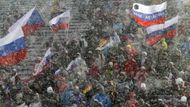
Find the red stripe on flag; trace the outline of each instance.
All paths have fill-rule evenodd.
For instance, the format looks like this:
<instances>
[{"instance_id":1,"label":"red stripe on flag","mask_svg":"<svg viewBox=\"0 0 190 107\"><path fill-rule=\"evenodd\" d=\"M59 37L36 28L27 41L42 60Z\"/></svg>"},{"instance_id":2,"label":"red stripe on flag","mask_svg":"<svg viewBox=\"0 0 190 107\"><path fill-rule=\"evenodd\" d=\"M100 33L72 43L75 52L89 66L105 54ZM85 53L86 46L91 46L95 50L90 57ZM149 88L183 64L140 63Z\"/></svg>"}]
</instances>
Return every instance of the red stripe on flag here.
<instances>
[{"instance_id":1,"label":"red stripe on flag","mask_svg":"<svg viewBox=\"0 0 190 107\"><path fill-rule=\"evenodd\" d=\"M147 41L148 46L149 45L153 45L157 43L159 41L160 41L163 36L164 35L156 35L156 36L148 38Z\"/></svg>"},{"instance_id":2,"label":"red stripe on flag","mask_svg":"<svg viewBox=\"0 0 190 107\"><path fill-rule=\"evenodd\" d=\"M168 31L165 35L165 38L174 38L175 37L177 32L176 33L176 29Z\"/></svg>"},{"instance_id":3,"label":"red stripe on flag","mask_svg":"<svg viewBox=\"0 0 190 107\"><path fill-rule=\"evenodd\" d=\"M23 49L18 52L15 52L10 54L6 56L1 56L0 59L0 65L9 65L16 64L20 62L24 59L25 59L25 58L27 54L27 49Z\"/></svg>"},{"instance_id":4,"label":"red stripe on flag","mask_svg":"<svg viewBox=\"0 0 190 107\"><path fill-rule=\"evenodd\" d=\"M69 24L67 23L61 23L60 25L59 23L59 28L62 29L67 30L65 29L69 29Z\"/></svg>"},{"instance_id":5,"label":"red stripe on flag","mask_svg":"<svg viewBox=\"0 0 190 107\"><path fill-rule=\"evenodd\" d=\"M133 18L134 18L136 22L145 27L146 27L157 24L163 24L165 21L165 17L160 17L159 19L155 20L148 21L144 20L143 20L140 18L136 16L133 16Z\"/></svg>"},{"instance_id":6,"label":"red stripe on flag","mask_svg":"<svg viewBox=\"0 0 190 107\"><path fill-rule=\"evenodd\" d=\"M30 24L32 25L27 24L26 25L22 27L22 29L24 33L24 35L27 35L25 36L29 35L34 32L40 28L46 26L43 24Z\"/></svg>"},{"instance_id":7,"label":"red stripe on flag","mask_svg":"<svg viewBox=\"0 0 190 107\"><path fill-rule=\"evenodd\" d=\"M65 30L69 29L69 23L66 23L65 22L55 25L54 24L51 28L53 32L57 32L61 29Z\"/></svg>"}]
</instances>

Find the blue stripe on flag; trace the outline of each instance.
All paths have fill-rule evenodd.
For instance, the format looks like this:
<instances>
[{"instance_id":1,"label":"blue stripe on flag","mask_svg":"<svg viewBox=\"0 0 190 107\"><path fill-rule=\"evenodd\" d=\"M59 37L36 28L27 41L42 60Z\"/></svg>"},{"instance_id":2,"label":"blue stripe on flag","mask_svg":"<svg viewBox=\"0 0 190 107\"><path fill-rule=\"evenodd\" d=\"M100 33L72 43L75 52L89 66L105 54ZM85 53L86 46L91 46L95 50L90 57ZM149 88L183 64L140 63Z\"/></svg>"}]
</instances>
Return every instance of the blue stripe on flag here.
<instances>
[{"instance_id":1,"label":"blue stripe on flag","mask_svg":"<svg viewBox=\"0 0 190 107\"><path fill-rule=\"evenodd\" d=\"M44 26L45 23L41 16L37 10L34 10L27 23L27 24L31 25L32 24L43 24Z\"/></svg>"},{"instance_id":2,"label":"blue stripe on flag","mask_svg":"<svg viewBox=\"0 0 190 107\"><path fill-rule=\"evenodd\" d=\"M174 24L175 25L172 25L162 30L160 30L153 32L149 34L148 34L146 38L148 38L158 35L162 35L171 30L173 30L177 28L178 27Z\"/></svg>"},{"instance_id":3,"label":"blue stripe on flag","mask_svg":"<svg viewBox=\"0 0 190 107\"><path fill-rule=\"evenodd\" d=\"M146 14L135 11L133 11L133 14L141 19L145 21L155 20L161 18L159 17L164 17L166 13L165 9L164 11L159 12L151 14Z\"/></svg>"},{"instance_id":4,"label":"blue stripe on flag","mask_svg":"<svg viewBox=\"0 0 190 107\"><path fill-rule=\"evenodd\" d=\"M24 37L23 37L21 38L20 38L6 45L2 46L0 46L0 56L5 56L12 53L20 51L20 50L25 48L26 47Z\"/></svg>"}]
</instances>

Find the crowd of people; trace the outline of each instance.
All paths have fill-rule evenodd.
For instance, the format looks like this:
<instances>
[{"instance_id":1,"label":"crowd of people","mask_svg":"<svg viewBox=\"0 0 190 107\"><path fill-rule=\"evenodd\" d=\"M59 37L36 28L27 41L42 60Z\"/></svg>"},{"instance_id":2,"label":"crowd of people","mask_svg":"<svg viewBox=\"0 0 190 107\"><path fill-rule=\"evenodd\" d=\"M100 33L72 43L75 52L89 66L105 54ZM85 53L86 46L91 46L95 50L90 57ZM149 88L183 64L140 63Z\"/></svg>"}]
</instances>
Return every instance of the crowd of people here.
<instances>
[{"instance_id":1,"label":"crowd of people","mask_svg":"<svg viewBox=\"0 0 190 107\"><path fill-rule=\"evenodd\" d=\"M162 39L161 41L154 46L147 46L145 37L146 33L141 26L136 23L131 17L130 10L126 11L125 17L119 15L113 5L119 7L120 3L112 4L109 0L105 0L103 4L89 0L87 9L79 8L79 12L87 17L91 23L91 28L82 34L79 34L80 38L79 40L75 40L65 41L61 44L57 44L56 41L49 43L51 48L52 54L48 59L48 64L43 68L43 72L34 76L35 70L31 76L26 78L21 78L16 69L13 69L13 72L0 72L0 107L188 107L190 95L190 68L189 64L190 46L190 38L186 37L187 40L182 43L181 46L176 46L175 41ZM119 37L119 41L111 46L103 48L113 37ZM43 58L37 58L35 63L38 64ZM80 6L86 6L85 4Z\"/></svg>"}]
</instances>

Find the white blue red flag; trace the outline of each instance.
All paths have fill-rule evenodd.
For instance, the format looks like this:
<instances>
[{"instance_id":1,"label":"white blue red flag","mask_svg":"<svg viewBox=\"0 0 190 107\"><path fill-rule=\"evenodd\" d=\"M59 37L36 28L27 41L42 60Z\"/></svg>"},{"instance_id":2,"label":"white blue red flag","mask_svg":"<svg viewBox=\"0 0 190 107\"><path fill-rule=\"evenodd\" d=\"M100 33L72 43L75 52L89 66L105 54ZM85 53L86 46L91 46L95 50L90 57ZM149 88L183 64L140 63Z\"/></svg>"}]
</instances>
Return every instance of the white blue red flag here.
<instances>
[{"instance_id":1,"label":"white blue red flag","mask_svg":"<svg viewBox=\"0 0 190 107\"><path fill-rule=\"evenodd\" d=\"M165 34L165 36L164 37L168 39L173 38L176 36L177 32L177 25L179 17L177 16L165 22L164 30Z\"/></svg>"},{"instance_id":2,"label":"white blue red flag","mask_svg":"<svg viewBox=\"0 0 190 107\"><path fill-rule=\"evenodd\" d=\"M165 20L166 10L167 6L167 2L164 2L164 3L157 5L151 5L149 6L137 3L135 3L134 2L132 11L134 20L141 25L145 27L146 27L158 24L164 24Z\"/></svg>"},{"instance_id":3,"label":"white blue red flag","mask_svg":"<svg viewBox=\"0 0 190 107\"><path fill-rule=\"evenodd\" d=\"M40 28L46 25L45 24L45 23L38 11L37 11L35 7L28 12L22 17L13 24L8 30L10 32L11 32L18 27L22 28L23 31L25 36L31 34L33 32L34 32Z\"/></svg>"},{"instance_id":4,"label":"white blue red flag","mask_svg":"<svg viewBox=\"0 0 190 107\"><path fill-rule=\"evenodd\" d=\"M35 73L33 75L35 76L41 73L42 73L42 72L49 63L50 61L51 55L52 57L51 48L49 48L46 52L40 63L36 65L34 69Z\"/></svg>"},{"instance_id":5,"label":"white blue red flag","mask_svg":"<svg viewBox=\"0 0 190 107\"><path fill-rule=\"evenodd\" d=\"M175 37L177 32L176 30L177 26L176 24L178 23L178 16L175 17L165 22L165 24L160 24L151 26L146 29L148 34L146 38L147 38L147 42L149 45L153 45L155 44L163 38L170 39Z\"/></svg>"},{"instance_id":6,"label":"white blue red flag","mask_svg":"<svg viewBox=\"0 0 190 107\"><path fill-rule=\"evenodd\" d=\"M0 39L0 65L11 65L16 64L20 62L24 59L25 59L26 55L27 55L27 51L25 41L24 35L22 29L18 28L13 31L9 33L4 37Z\"/></svg>"},{"instance_id":7,"label":"white blue red flag","mask_svg":"<svg viewBox=\"0 0 190 107\"><path fill-rule=\"evenodd\" d=\"M69 28L69 23L71 19L70 10L68 10L63 13L55 17L49 21L50 26L53 32L57 32L62 29L64 30L68 30Z\"/></svg>"}]
</instances>

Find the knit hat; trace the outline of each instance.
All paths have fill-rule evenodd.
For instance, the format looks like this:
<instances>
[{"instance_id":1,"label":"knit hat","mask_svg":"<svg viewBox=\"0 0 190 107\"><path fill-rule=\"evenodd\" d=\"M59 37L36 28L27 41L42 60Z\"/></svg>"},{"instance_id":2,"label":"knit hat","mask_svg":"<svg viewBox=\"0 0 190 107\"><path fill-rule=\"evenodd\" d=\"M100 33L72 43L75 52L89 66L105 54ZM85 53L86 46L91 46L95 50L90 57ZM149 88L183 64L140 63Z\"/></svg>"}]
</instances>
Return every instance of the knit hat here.
<instances>
[{"instance_id":1,"label":"knit hat","mask_svg":"<svg viewBox=\"0 0 190 107\"><path fill-rule=\"evenodd\" d=\"M113 62L109 62L109 64L112 68L113 65Z\"/></svg>"},{"instance_id":2,"label":"knit hat","mask_svg":"<svg viewBox=\"0 0 190 107\"><path fill-rule=\"evenodd\" d=\"M180 100L181 102L186 103L187 101L187 97L186 96L182 96Z\"/></svg>"},{"instance_id":3,"label":"knit hat","mask_svg":"<svg viewBox=\"0 0 190 107\"><path fill-rule=\"evenodd\" d=\"M141 83L140 87L141 87L142 90L146 90L146 84L145 83Z\"/></svg>"},{"instance_id":4,"label":"knit hat","mask_svg":"<svg viewBox=\"0 0 190 107\"><path fill-rule=\"evenodd\" d=\"M47 88L47 91L50 95L50 93L54 93L53 88L51 86Z\"/></svg>"},{"instance_id":5,"label":"knit hat","mask_svg":"<svg viewBox=\"0 0 190 107\"><path fill-rule=\"evenodd\" d=\"M145 56L147 56L147 52L143 51L142 54Z\"/></svg>"},{"instance_id":6,"label":"knit hat","mask_svg":"<svg viewBox=\"0 0 190 107\"><path fill-rule=\"evenodd\" d=\"M182 78L178 78L175 80L177 85L183 84L184 82Z\"/></svg>"}]
</instances>

